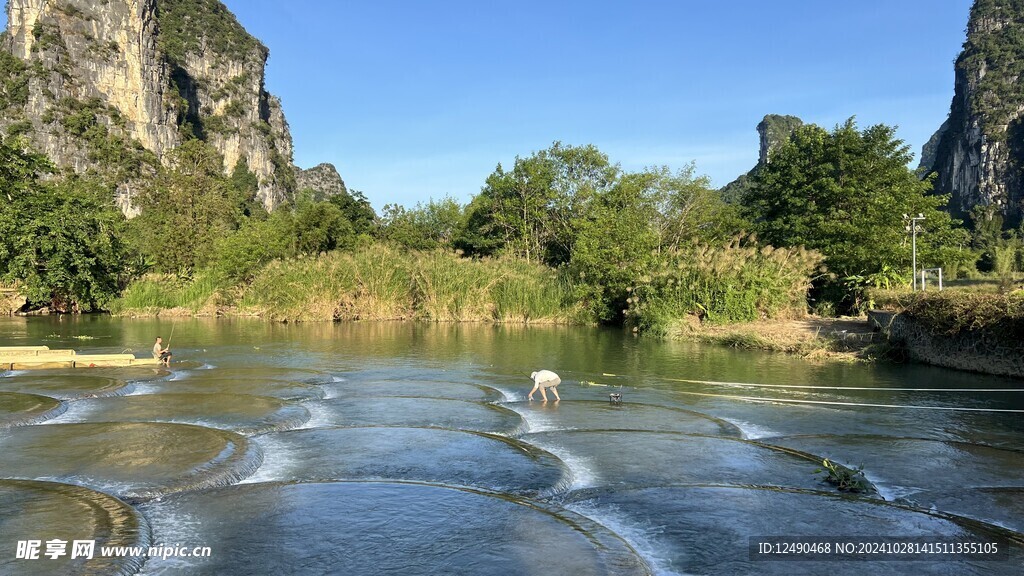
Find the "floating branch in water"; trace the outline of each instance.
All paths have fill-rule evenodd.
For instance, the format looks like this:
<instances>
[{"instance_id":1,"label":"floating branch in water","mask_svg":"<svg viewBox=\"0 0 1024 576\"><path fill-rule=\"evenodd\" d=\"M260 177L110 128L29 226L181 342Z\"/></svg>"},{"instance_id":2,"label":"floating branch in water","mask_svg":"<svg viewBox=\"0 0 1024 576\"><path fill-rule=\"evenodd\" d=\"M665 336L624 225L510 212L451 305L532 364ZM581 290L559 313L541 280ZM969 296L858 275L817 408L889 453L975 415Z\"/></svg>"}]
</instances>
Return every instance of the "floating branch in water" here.
<instances>
[{"instance_id":1,"label":"floating branch in water","mask_svg":"<svg viewBox=\"0 0 1024 576\"><path fill-rule=\"evenodd\" d=\"M857 493L867 492L869 486L863 473L863 466L853 469L837 464L826 458L822 462L822 467L814 470L815 474L826 472L824 480L834 485L841 491L845 491Z\"/></svg>"}]
</instances>

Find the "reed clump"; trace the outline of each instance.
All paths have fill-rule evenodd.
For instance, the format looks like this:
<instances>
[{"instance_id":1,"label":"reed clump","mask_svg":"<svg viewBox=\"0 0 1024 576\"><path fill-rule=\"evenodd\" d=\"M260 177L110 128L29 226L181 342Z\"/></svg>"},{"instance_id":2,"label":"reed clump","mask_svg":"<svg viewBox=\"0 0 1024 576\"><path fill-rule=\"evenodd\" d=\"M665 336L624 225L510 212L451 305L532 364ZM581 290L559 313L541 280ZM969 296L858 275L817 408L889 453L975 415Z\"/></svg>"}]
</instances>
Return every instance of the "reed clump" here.
<instances>
[{"instance_id":1,"label":"reed clump","mask_svg":"<svg viewBox=\"0 0 1024 576\"><path fill-rule=\"evenodd\" d=\"M694 317L702 323L725 324L755 321L761 319L805 316L807 308L807 294L813 273L820 268L823 258L820 253L802 248L777 248L759 245L751 239L737 238L724 246L694 245L660 255L658 265L632 288L628 301L627 320L641 330L667 336L677 324Z\"/></svg>"},{"instance_id":2,"label":"reed clump","mask_svg":"<svg viewBox=\"0 0 1024 576\"><path fill-rule=\"evenodd\" d=\"M182 309L193 313L222 304L229 297L225 294L228 290L217 276L211 273L202 273L190 278L183 278L168 274L148 274L131 283L110 306L110 312L116 315L137 314L156 314L163 310Z\"/></svg>"},{"instance_id":3,"label":"reed clump","mask_svg":"<svg viewBox=\"0 0 1024 576\"><path fill-rule=\"evenodd\" d=\"M440 250L424 252L401 250L382 244L375 244L349 252L336 251L317 256L274 261L264 268L244 290L238 300L238 310L286 321L335 320L380 320L413 319L431 321L468 321L573 323L581 320L579 307L571 301L569 288L557 270L513 259L467 259L454 252Z\"/></svg>"}]
</instances>

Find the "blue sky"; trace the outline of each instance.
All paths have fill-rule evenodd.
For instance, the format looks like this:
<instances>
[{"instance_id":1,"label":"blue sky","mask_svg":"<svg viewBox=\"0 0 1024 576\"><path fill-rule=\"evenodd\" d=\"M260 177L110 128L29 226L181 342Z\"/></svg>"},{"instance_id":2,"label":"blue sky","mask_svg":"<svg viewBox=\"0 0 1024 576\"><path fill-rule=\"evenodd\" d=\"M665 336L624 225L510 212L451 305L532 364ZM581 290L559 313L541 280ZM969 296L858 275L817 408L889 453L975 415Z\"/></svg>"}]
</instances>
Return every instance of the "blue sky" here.
<instances>
[{"instance_id":1,"label":"blue sky","mask_svg":"<svg viewBox=\"0 0 1024 576\"><path fill-rule=\"evenodd\" d=\"M916 153L947 115L953 90L953 64L963 41L971 0L862 0L858 2L642 0L632 1L400 1L224 0L246 28L271 48L266 87L282 99L295 142L295 161L301 168L331 161L351 188L364 191L377 208L390 201L408 205L449 195L463 201L475 194L498 162L507 165L558 140L570 144L594 144L629 171L664 164L676 169L692 161L720 187L755 164L758 144L755 126L766 113L792 114L828 128L854 115L861 126L882 122L894 125Z\"/></svg>"}]
</instances>

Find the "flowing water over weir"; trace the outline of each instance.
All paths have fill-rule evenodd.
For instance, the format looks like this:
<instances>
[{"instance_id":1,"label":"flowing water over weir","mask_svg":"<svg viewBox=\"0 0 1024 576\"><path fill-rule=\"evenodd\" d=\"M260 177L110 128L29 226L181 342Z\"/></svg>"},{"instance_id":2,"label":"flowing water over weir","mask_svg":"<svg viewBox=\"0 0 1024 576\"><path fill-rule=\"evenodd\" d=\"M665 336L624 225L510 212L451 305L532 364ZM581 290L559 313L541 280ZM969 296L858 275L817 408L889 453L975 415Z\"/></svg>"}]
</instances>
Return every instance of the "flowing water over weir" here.
<instances>
[{"instance_id":1,"label":"flowing water over weir","mask_svg":"<svg viewBox=\"0 0 1024 576\"><path fill-rule=\"evenodd\" d=\"M29 372L20 375L0 379L0 391L42 394L56 399L67 400L124 395L130 393L135 389L128 382L114 378L100 377L86 374L78 375L72 380L65 375L56 375L42 376Z\"/></svg>"},{"instance_id":2,"label":"flowing water over weir","mask_svg":"<svg viewBox=\"0 0 1024 576\"><path fill-rule=\"evenodd\" d=\"M76 540L92 540L96 546L149 546L149 528L144 518L136 509L114 497L78 486L29 480L0 480L0 528L4 543L44 538L72 542ZM0 573L49 575L56 574L134 574L142 563L138 558L83 557L71 559L69 555L37 562L19 562L6 550L0 561Z\"/></svg>"},{"instance_id":3,"label":"flowing water over weir","mask_svg":"<svg viewBox=\"0 0 1024 576\"><path fill-rule=\"evenodd\" d=\"M641 339L610 330L387 323L284 325L255 321L174 319L175 363L169 369L99 368L0 373L0 574L164 575L455 574L1019 574L1024 555L1024 388L1021 382L916 366L817 365L783 356ZM897 561L766 560L750 551L764 537L812 537L828 540L869 536L999 544L1004 555L994 560L925 556ZM0 346L83 340L102 343L85 354L147 349L154 335L172 333L170 320L0 319ZM45 541L95 540L96 546L142 547L127 555L48 559ZM841 494L817 472L823 458L865 470L866 492ZM530 372L544 367L561 373L561 402L526 401ZM39 559L16 559L17 542L43 541Z\"/></svg>"},{"instance_id":4,"label":"flowing water over weir","mask_svg":"<svg viewBox=\"0 0 1024 576\"><path fill-rule=\"evenodd\" d=\"M67 404L57 399L39 395L7 392L0 392L0 428L31 424L48 420L60 415L67 409Z\"/></svg>"}]
</instances>

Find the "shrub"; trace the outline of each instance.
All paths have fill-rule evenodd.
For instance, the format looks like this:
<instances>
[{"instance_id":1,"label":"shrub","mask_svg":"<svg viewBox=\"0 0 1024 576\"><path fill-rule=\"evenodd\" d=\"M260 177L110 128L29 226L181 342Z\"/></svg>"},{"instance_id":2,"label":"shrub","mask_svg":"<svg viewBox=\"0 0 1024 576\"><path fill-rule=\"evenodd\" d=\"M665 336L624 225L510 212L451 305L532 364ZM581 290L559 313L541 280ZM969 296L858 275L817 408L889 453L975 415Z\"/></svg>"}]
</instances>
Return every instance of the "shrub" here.
<instances>
[{"instance_id":1,"label":"shrub","mask_svg":"<svg viewBox=\"0 0 1024 576\"><path fill-rule=\"evenodd\" d=\"M720 247L697 245L660 255L652 273L641 279L631 291L627 316L629 322L643 330L665 335L671 325L689 315L695 315L703 321L718 323L742 322L787 315L803 315L806 311L806 296L811 280L810 276L820 266L822 258L819 253L801 248L776 248L749 243L744 245L738 238L728 245Z\"/></svg>"}]
</instances>

